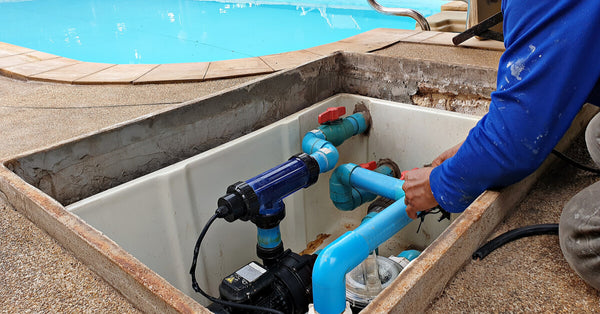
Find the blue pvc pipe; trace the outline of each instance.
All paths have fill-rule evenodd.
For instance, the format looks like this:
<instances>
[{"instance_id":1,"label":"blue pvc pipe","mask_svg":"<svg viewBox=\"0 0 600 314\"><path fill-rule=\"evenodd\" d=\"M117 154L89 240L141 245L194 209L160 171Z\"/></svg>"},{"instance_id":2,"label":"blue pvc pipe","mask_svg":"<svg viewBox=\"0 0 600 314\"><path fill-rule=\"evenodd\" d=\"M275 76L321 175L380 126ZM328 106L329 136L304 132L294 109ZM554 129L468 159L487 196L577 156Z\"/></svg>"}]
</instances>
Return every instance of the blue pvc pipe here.
<instances>
[{"instance_id":1,"label":"blue pvc pipe","mask_svg":"<svg viewBox=\"0 0 600 314\"><path fill-rule=\"evenodd\" d=\"M304 136L302 143L302 148L303 152L308 154L316 160L319 165L320 173L324 173L333 169L339 159L339 154L336 148L349 138L355 135L365 132L369 126L362 113L356 113L338 121L334 121L328 124L322 125L317 129L309 132Z\"/></svg>"},{"instance_id":2,"label":"blue pvc pipe","mask_svg":"<svg viewBox=\"0 0 600 314\"><path fill-rule=\"evenodd\" d=\"M400 198L404 197L404 192L402 188L404 181L372 171L360 167L352 164L347 164L340 167L346 166L345 169L350 171L351 175L349 177L351 186L362 189L367 191L390 199L397 200Z\"/></svg>"},{"instance_id":3,"label":"blue pvc pipe","mask_svg":"<svg viewBox=\"0 0 600 314\"><path fill-rule=\"evenodd\" d=\"M342 166L335 169L329 181L330 191L330 198L336 207L341 210L348 211L352 210L365 203L375 199L377 195L364 189L356 188L349 185L349 179L347 178L352 172L353 166L346 169ZM392 175L393 171L390 167L383 165L374 170L374 172L388 176Z\"/></svg>"},{"instance_id":4,"label":"blue pvc pipe","mask_svg":"<svg viewBox=\"0 0 600 314\"><path fill-rule=\"evenodd\" d=\"M319 130L313 130L315 131L308 132L303 139L302 144L303 151L315 159L319 165L319 172L322 173L332 170L339 160L339 154L335 146L330 142L320 137L325 137Z\"/></svg>"},{"instance_id":5,"label":"blue pvc pipe","mask_svg":"<svg viewBox=\"0 0 600 314\"><path fill-rule=\"evenodd\" d=\"M407 215L403 197L401 198L354 230L347 232L324 249L319 255L313 268L313 300L316 311L321 314L339 314L345 310L345 274L361 263L376 248L412 221Z\"/></svg>"},{"instance_id":6,"label":"blue pvc pipe","mask_svg":"<svg viewBox=\"0 0 600 314\"><path fill-rule=\"evenodd\" d=\"M409 261L411 261L418 257L421 253L420 251L416 250L406 250L397 255L397 257L400 257L405 258Z\"/></svg>"},{"instance_id":7,"label":"blue pvc pipe","mask_svg":"<svg viewBox=\"0 0 600 314\"><path fill-rule=\"evenodd\" d=\"M334 171L330 180L330 197L337 209L344 210L352 210L370 199L370 196L380 195L390 199L396 200L404 196L404 192L402 188L404 181L379 172L364 169L357 165L349 163L340 166Z\"/></svg>"},{"instance_id":8,"label":"blue pvc pipe","mask_svg":"<svg viewBox=\"0 0 600 314\"><path fill-rule=\"evenodd\" d=\"M257 239L258 245L264 248L268 249L277 247L281 242L281 234L279 224L275 228L267 229L257 228Z\"/></svg>"},{"instance_id":9,"label":"blue pvc pipe","mask_svg":"<svg viewBox=\"0 0 600 314\"><path fill-rule=\"evenodd\" d=\"M318 128L325 136L325 138L335 146L339 146L346 140L353 136L364 132L368 127L367 121L365 119L363 113L356 113L345 118L322 125Z\"/></svg>"}]
</instances>

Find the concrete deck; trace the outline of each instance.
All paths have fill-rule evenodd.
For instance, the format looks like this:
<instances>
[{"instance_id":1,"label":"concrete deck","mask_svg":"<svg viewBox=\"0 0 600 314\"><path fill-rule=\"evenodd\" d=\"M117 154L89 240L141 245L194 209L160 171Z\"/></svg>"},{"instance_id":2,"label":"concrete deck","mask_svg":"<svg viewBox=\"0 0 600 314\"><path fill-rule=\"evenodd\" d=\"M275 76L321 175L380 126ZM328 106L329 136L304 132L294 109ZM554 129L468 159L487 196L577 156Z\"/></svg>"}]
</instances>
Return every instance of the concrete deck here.
<instances>
[{"instance_id":1,"label":"concrete deck","mask_svg":"<svg viewBox=\"0 0 600 314\"><path fill-rule=\"evenodd\" d=\"M47 147L80 135L174 106L180 102L208 95L255 78L249 77L222 79L187 84L81 86L40 82L26 82L0 76L0 161L22 153ZM470 262L447 287L443 294L430 308L431 313L452 312L600 312L600 294L586 285L569 268L563 260L555 237L539 237L520 240L497 251L482 261ZM116 291L47 235L0 198L0 310L10 312L137 312L135 308ZM578 190L598 179L566 167L554 176L541 181L527 199L494 233L499 233L515 227L542 222L556 222L563 204ZM484 50L447 46L449 35L421 33L411 35L438 41L446 45L431 43L399 42L375 53L409 58L444 61L449 63L496 67L501 53L496 50ZM581 158L585 157L579 142L575 153Z\"/></svg>"}]
</instances>

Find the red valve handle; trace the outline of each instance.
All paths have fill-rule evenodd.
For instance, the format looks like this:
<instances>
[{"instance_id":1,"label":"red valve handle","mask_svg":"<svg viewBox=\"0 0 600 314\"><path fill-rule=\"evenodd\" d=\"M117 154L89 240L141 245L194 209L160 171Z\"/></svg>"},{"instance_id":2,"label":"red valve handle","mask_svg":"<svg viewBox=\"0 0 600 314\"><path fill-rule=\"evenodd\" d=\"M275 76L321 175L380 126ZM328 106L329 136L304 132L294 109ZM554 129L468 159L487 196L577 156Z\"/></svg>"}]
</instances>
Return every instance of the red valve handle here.
<instances>
[{"instance_id":1,"label":"red valve handle","mask_svg":"<svg viewBox=\"0 0 600 314\"><path fill-rule=\"evenodd\" d=\"M320 124L324 124L328 122L334 121L338 119L343 115L346 113L346 108L341 106L339 107L331 107L329 108L324 112L318 115L318 123Z\"/></svg>"},{"instance_id":2,"label":"red valve handle","mask_svg":"<svg viewBox=\"0 0 600 314\"><path fill-rule=\"evenodd\" d=\"M359 165L361 167L368 170L375 170L377 166L377 165L375 161L371 161L367 163L363 163Z\"/></svg>"}]
</instances>

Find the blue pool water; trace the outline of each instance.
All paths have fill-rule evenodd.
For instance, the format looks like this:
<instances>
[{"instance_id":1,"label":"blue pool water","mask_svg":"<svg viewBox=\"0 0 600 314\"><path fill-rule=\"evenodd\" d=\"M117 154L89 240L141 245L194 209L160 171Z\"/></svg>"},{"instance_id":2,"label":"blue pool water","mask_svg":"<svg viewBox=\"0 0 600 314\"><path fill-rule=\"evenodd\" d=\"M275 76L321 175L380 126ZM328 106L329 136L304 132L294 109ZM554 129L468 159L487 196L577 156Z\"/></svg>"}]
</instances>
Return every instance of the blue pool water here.
<instances>
[{"instance_id":1,"label":"blue pool water","mask_svg":"<svg viewBox=\"0 0 600 314\"><path fill-rule=\"evenodd\" d=\"M388 16L376 12L369 7L365 0L301 0L293 3L280 1L209 1L187 0L131 0L127 1L107 0L0 0L0 11L2 18L0 25L0 42L5 42L82 61L125 64L134 63L149 64L213 61L259 56L303 49L340 40L376 28L392 28L415 29L415 21L409 18ZM381 2L386 5L416 9L426 16L439 12L442 0L390 0Z\"/></svg>"}]
</instances>

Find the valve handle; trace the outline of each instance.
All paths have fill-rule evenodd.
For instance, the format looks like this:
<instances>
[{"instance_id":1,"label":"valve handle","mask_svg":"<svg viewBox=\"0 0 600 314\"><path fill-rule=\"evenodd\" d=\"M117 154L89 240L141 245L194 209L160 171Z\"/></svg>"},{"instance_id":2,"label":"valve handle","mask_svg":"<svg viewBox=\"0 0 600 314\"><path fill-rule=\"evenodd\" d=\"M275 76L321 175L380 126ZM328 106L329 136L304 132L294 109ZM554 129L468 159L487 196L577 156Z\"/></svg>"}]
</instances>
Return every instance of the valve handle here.
<instances>
[{"instance_id":1,"label":"valve handle","mask_svg":"<svg viewBox=\"0 0 600 314\"><path fill-rule=\"evenodd\" d=\"M359 164L359 166L365 169L370 170L375 170L377 166L377 165L376 161L369 161L371 162Z\"/></svg>"},{"instance_id":2,"label":"valve handle","mask_svg":"<svg viewBox=\"0 0 600 314\"><path fill-rule=\"evenodd\" d=\"M346 113L346 108L342 106L338 107L331 107L329 108L324 112L318 115L318 123L320 124L324 124L338 119L343 115Z\"/></svg>"}]
</instances>

